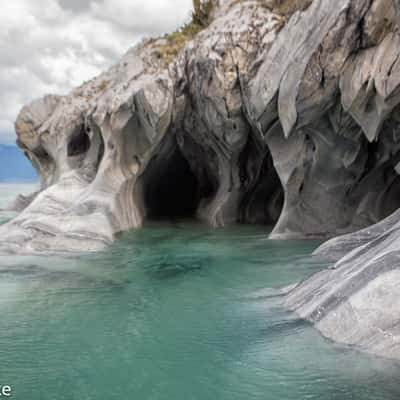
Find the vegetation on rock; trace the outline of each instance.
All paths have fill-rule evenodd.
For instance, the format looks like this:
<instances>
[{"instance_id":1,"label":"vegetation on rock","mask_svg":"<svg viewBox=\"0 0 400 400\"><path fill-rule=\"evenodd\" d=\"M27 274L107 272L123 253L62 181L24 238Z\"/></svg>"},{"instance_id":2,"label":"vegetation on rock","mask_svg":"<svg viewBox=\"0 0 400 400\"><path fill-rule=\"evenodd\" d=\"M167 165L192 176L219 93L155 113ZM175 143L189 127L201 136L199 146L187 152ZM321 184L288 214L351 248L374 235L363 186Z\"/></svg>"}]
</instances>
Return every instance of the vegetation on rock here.
<instances>
[{"instance_id":1,"label":"vegetation on rock","mask_svg":"<svg viewBox=\"0 0 400 400\"><path fill-rule=\"evenodd\" d=\"M167 63L172 62L183 48L187 42L191 40L200 32L209 26L211 22L213 10L217 4L217 0L193 0L193 9L190 21L177 30L169 34L164 37L165 43L157 44L157 47L160 53L160 57Z\"/></svg>"},{"instance_id":2,"label":"vegetation on rock","mask_svg":"<svg viewBox=\"0 0 400 400\"><path fill-rule=\"evenodd\" d=\"M313 0L275 0L267 2L272 4L272 10L278 14L282 15L286 17L289 17L297 11L302 11L308 8L311 4Z\"/></svg>"}]
</instances>

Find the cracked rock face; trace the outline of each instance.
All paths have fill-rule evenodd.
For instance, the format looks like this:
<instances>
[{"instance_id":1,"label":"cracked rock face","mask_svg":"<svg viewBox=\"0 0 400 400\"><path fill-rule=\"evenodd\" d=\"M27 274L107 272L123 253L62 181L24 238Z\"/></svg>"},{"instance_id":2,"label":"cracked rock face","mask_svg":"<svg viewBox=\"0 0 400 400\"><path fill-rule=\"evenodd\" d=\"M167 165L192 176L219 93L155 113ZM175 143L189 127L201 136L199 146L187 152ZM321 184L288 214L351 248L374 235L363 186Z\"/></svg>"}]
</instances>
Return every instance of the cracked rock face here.
<instances>
[{"instance_id":1,"label":"cracked rock face","mask_svg":"<svg viewBox=\"0 0 400 400\"><path fill-rule=\"evenodd\" d=\"M400 0L312 0L290 15L281 15L279 9L285 1L263 0L221 0L214 10L211 24L185 45L174 61L166 60L161 50L169 43L165 38L144 41L132 49L112 68L64 96L47 96L23 108L16 122L18 143L41 175L41 191L19 203L17 208L25 208L18 217L0 229L0 251L16 252L93 251L111 243L117 233L140 227L147 218L174 217L197 218L215 227L237 222L273 224L273 238L328 238L341 235L322 246L317 253L339 260L334 268L316 275L293 290L288 296L288 306L314 323L325 335L342 342L360 345L373 353L400 358L398 289L400 285L398 265L400 242L400 189Z\"/></svg>"}]
</instances>

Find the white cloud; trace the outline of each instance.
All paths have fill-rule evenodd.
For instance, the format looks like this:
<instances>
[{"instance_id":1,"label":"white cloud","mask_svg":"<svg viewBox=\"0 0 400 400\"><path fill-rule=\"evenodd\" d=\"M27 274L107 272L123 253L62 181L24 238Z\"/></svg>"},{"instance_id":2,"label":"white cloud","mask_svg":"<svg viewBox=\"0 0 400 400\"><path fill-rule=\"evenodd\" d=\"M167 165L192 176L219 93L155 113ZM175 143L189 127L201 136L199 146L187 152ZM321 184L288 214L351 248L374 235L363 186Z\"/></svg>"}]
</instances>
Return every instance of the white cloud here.
<instances>
[{"instance_id":1,"label":"white cloud","mask_svg":"<svg viewBox=\"0 0 400 400\"><path fill-rule=\"evenodd\" d=\"M12 142L16 139L13 127L17 114L23 105L47 93L67 93L71 88L96 75L113 63L131 46L144 36L159 35L173 30L187 20L191 6L191 0L105 0L12 0L0 4L0 142Z\"/></svg>"},{"instance_id":2,"label":"white cloud","mask_svg":"<svg viewBox=\"0 0 400 400\"><path fill-rule=\"evenodd\" d=\"M101 2L91 2L90 9L95 16L111 22L133 32L146 34L157 33L161 34L169 31L175 28L177 24L187 18L191 4L191 0L151 0L143 1L121 0L104 0Z\"/></svg>"}]
</instances>

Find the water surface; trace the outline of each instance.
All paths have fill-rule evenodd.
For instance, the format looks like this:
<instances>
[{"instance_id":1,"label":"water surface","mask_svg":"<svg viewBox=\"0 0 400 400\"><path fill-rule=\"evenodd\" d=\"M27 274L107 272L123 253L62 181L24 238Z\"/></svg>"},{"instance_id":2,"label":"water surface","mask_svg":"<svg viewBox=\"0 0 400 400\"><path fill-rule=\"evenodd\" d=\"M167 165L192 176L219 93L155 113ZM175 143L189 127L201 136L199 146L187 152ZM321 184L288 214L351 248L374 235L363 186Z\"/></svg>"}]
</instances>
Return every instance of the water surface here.
<instances>
[{"instance_id":1,"label":"water surface","mask_svg":"<svg viewBox=\"0 0 400 400\"><path fill-rule=\"evenodd\" d=\"M0 257L0 384L10 384L13 389L13 398L24 400L138 399L143 400L289 400L309 399L328 400L398 400L400 396L400 367L396 363L369 356L325 340L311 327L283 309L279 289L302 279L327 266L322 260L311 260L309 256L318 243L302 241L269 241L264 227L245 226L216 230L188 222L150 223L141 230L124 235L109 249L97 254L71 258L49 257Z\"/></svg>"}]
</instances>

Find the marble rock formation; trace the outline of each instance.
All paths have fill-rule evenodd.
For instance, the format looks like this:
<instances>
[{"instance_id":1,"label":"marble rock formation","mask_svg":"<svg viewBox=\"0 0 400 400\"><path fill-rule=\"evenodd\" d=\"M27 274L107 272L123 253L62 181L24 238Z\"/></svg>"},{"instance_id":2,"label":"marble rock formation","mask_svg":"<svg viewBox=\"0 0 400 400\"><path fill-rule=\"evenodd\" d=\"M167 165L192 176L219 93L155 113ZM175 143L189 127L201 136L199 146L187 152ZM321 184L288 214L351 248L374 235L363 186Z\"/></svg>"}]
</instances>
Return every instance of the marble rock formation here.
<instances>
[{"instance_id":1,"label":"marble rock formation","mask_svg":"<svg viewBox=\"0 0 400 400\"><path fill-rule=\"evenodd\" d=\"M222 1L214 7L210 24L192 40L187 42L174 60L164 56L171 44L168 37L146 40L127 52L120 62L101 75L75 89L67 96L47 96L32 103L22 109L16 122L19 145L36 168L41 178L41 190L19 216L6 226L0 227L1 249L9 251L88 251L100 249L111 242L118 233L140 227L145 219L165 217L194 217L216 227L235 222L258 222L271 224L278 220L283 200L283 189L267 147L255 134L244 110L244 79L256 59L273 44L285 18L256 2Z\"/></svg>"},{"instance_id":2,"label":"marble rock formation","mask_svg":"<svg viewBox=\"0 0 400 400\"><path fill-rule=\"evenodd\" d=\"M36 168L41 178L41 190L26 201L24 210L14 220L0 228L0 250L17 252L97 250L112 242L118 233L139 227L148 218L193 217L216 227L236 222L274 224L273 238L328 238L343 235L324 245L318 252L341 260L331 269L319 274L295 288L288 297L288 306L314 323L326 335L338 341L360 345L378 354L400 357L398 300L396 290L400 284L398 267L400 241L400 182L400 0L214 0L205 28L181 46L171 36L146 40L133 48L112 68L64 96L46 96L23 108L15 122L19 145Z\"/></svg>"},{"instance_id":3,"label":"marble rock formation","mask_svg":"<svg viewBox=\"0 0 400 400\"><path fill-rule=\"evenodd\" d=\"M224 0L214 6L209 25L192 40L187 42L173 60L163 54L170 44L168 38L147 40L132 49L111 69L65 96L47 96L23 108L16 123L19 144L41 175L41 191L21 214L2 231L8 232L2 247L17 250L94 250L111 242L117 233L139 227L146 218L186 216L196 217L216 227L236 222L274 224L274 238L305 237L325 238L354 231L378 222L396 210L399 205L400 180L396 168L399 161L398 64L399 35L397 29L397 5L390 0L322 0L291 2L287 0L244 1Z\"/></svg>"}]
</instances>

